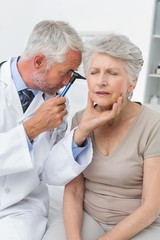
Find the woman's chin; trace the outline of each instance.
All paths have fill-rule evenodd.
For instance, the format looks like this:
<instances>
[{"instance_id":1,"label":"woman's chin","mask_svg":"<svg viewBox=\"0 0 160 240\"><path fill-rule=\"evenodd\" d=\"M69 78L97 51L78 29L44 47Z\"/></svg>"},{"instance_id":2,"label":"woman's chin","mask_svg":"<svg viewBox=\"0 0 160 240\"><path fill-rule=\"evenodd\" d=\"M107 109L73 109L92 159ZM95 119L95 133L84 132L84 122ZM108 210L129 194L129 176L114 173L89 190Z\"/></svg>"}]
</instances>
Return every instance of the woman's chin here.
<instances>
[{"instance_id":1,"label":"woman's chin","mask_svg":"<svg viewBox=\"0 0 160 240\"><path fill-rule=\"evenodd\" d=\"M111 104L112 103L108 104L103 104L97 103L96 106L102 111L108 110L112 109L113 103Z\"/></svg>"}]
</instances>

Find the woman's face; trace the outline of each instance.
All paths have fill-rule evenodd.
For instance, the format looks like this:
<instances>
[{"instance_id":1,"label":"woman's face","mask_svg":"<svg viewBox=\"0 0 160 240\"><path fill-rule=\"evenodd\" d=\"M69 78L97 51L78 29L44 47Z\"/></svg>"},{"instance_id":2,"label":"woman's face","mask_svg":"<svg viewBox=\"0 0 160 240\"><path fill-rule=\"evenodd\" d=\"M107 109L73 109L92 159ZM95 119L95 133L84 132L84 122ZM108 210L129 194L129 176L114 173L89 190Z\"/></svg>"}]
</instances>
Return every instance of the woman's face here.
<instances>
[{"instance_id":1,"label":"woman's face","mask_svg":"<svg viewBox=\"0 0 160 240\"><path fill-rule=\"evenodd\" d=\"M111 108L113 104L117 101L118 97L121 95L125 96L126 95L130 85L128 75L125 69L125 64L122 60L114 58L108 55L106 55L102 53L98 53L94 54L91 60L90 67L87 76L88 85L90 98L95 102L98 106L106 108Z\"/></svg>"}]
</instances>

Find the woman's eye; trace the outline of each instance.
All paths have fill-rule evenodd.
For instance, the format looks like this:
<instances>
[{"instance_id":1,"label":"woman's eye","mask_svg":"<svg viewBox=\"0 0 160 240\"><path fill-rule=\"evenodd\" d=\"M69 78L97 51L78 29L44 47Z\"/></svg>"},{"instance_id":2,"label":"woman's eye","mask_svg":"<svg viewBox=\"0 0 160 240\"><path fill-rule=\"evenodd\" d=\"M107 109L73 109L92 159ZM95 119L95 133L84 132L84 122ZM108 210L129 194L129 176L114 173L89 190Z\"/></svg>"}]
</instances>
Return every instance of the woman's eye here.
<instances>
[{"instance_id":1,"label":"woman's eye","mask_svg":"<svg viewBox=\"0 0 160 240\"><path fill-rule=\"evenodd\" d=\"M118 73L114 72L109 72L110 75L118 75Z\"/></svg>"},{"instance_id":2,"label":"woman's eye","mask_svg":"<svg viewBox=\"0 0 160 240\"><path fill-rule=\"evenodd\" d=\"M93 71L89 73L92 75L97 74L99 72Z\"/></svg>"}]
</instances>

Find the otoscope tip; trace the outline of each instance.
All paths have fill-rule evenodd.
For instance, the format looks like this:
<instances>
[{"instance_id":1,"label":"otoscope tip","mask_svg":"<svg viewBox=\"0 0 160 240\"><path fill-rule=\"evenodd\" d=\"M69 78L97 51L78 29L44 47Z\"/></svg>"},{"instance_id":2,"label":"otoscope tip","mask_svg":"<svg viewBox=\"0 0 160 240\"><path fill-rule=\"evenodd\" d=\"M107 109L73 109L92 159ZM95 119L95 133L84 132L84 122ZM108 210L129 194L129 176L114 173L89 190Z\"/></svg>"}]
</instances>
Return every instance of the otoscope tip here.
<instances>
[{"instance_id":1,"label":"otoscope tip","mask_svg":"<svg viewBox=\"0 0 160 240\"><path fill-rule=\"evenodd\" d=\"M76 78L81 79L87 79L81 75L77 72L74 72L73 74Z\"/></svg>"}]
</instances>

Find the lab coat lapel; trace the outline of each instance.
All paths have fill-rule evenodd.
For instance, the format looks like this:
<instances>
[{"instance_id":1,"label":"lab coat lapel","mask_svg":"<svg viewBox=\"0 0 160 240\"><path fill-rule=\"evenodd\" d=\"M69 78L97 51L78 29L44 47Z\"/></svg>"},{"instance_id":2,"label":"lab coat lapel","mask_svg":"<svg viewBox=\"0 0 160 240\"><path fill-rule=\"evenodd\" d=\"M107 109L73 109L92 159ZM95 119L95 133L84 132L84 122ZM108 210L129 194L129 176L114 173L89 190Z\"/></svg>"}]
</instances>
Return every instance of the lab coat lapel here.
<instances>
[{"instance_id":1,"label":"lab coat lapel","mask_svg":"<svg viewBox=\"0 0 160 240\"><path fill-rule=\"evenodd\" d=\"M1 83L3 90L4 97L5 97L7 102L8 102L10 106L12 106L19 115L23 114L22 113L22 109L18 93L17 92L15 85L11 77L9 66L9 64L8 63L4 63L1 68L1 69L4 68L4 72L3 69L0 74Z\"/></svg>"},{"instance_id":2,"label":"lab coat lapel","mask_svg":"<svg viewBox=\"0 0 160 240\"><path fill-rule=\"evenodd\" d=\"M16 87L14 86L10 86L13 84L11 84L7 86L4 91L5 91L5 96L7 99L7 100L10 104L11 105L12 105L16 112L20 115L22 115L22 111L23 111L21 106L21 102L20 101L19 96L16 89L12 89Z\"/></svg>"}]
</instances>

